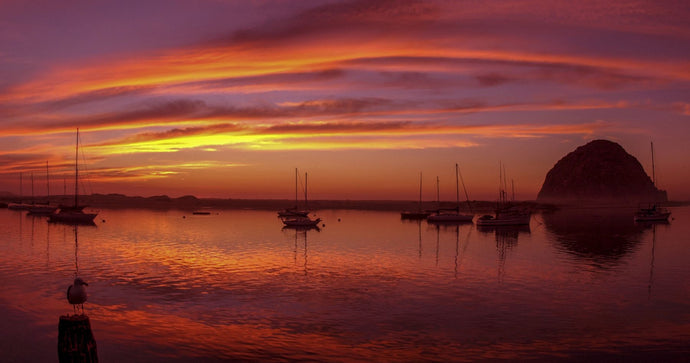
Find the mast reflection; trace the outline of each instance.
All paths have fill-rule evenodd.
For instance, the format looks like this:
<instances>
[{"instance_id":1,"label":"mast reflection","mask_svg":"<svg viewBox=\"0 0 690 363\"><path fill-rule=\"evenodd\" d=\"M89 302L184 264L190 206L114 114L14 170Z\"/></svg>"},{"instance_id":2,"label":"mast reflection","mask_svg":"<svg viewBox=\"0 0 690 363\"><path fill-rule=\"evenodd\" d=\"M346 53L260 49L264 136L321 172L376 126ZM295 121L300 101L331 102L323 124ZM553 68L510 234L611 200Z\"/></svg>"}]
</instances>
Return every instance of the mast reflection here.
<instances>
[{"instance_id":1,"label":"mast reflection","mask_svg":"<svg viewBox=\"0 0 690 363\"><path fill-rule=\"evenodd\" d=\"M308 242L307 235L309 231L313 231L320 232L320 228L317 226L285 226L281 228L284 231L294 230L294 262L296 266L297 264L298 241L299 237L303 237L304 247L304 252L303 256L304 262L303 269L305 277L308 273Z\"/></svg>"},{"instance_id":2,"label":"mast reflection","mask_svg":"<svg viewBox=\"0 0 690 363\"><path fill-rule=\"evenodd\" d=\"M502 283L506 273L505 268L506 260L509 253L517 244L520 234L530 234L530 229L529 225L517 225L515 226L477 226L478 232L485 234L489 234L493 233L495 237L497 253L498 253L498 281Z\"/></svg>"},{"instance_id":3,"label":"mast reflection","mask_svg":"<svg viewBox=\"0 0 690 363\"><path fill-rule=\"evenodd\" d=\"M91 327L89 318L84 312L83 305L87 298L86 288L87 284L79 276L79 267L78 252L79 248L78 237L78 225L73 225L74 237L75 272L73 284L67 288L67 300L73 307L75 313L72 315L63 315L59 317L58 334L58 354L59 362L98 362L97 345ZM81 304L81 314L76 313L76 305Z\"/></svg>"}]
</instances>

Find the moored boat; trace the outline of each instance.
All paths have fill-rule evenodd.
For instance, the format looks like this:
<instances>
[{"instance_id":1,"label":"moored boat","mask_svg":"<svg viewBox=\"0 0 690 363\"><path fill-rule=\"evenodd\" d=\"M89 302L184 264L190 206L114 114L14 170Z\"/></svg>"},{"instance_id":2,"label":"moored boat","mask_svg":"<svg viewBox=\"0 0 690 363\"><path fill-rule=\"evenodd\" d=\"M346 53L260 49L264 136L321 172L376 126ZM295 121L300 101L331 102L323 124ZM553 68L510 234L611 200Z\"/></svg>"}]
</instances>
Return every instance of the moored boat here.
<instances>
[{"instance_id":1,"label":"moored boat","mask_svg":"<svg viewBox=\"0 0 690 363\"><path fill-rule=\"evenodd\" d=\"M57 206L50 206L50 193L49 170L48 161L46 161L46 175L47 197L47 201L40 203L32 204L28 209L28 213L32 215L37 215L41 216L50 215L56 212L58 208ZM32 200L33 198L33 176L32 178Z\"/></svg>"},{"instance_id":2,"label":"moored boat","mask_svg":"<svg viewBox=\"0 0 690 363\"><path fill-rule=\"evenodd\" d=\"M512 204L514 201L514 187L513 190L513 195L511 203L507 200L505 173L503 166L499 166L499 199L493 215L484 215L478 218L476 222L477 226L512 226L529 225L531 220L531 210L527 208L521 208Z\"/></svg>"},{"instance_id":3,"label":"moored boat","mask_svg":"<svg viewBox=\"0 0 690 363\"><path fill-rule=\"evenodd\" d=\"M472 223L475 214L460 213L459 190L459 182L458 178L460 174L457 162L455 165L456 187L456 208L452 209L438 209L435 213L428 216L426 221L433 223ZM463 179L463 187L470 210L472 209ZM438 177L437 179L437 197L440 205L440 200L438 197Z\"/></svg>"},{"instance_id":4,"label":"moored boat","mask_svg":"<svg viewBox=\"0 0 690 363\"><path fill-rule=\"evenodd\" d=\"M79 129L77 129L76 151L75 162L75 185L74 206L60 205L58 212L50 215L49 218L49 222L57 222L73 224L93 224L93 221L97 215L97 213L88 213L84 212L85 205L79 205L78 200L79 191L78 186L79 175L78 170L78 161L79 157L78 153L79 147Z\"/></svg>"},{"instance_id":5,"label":"moored boat","mask_svg":"<svg viewBox=\"0 0 690 363\"><path fill-rule=\"evenodd\" d=\"M646 207L642 207L638 209L634 215L634 221L638 222L642 222L667 221L671 214L671 213L667 208L660 206L656 204L651 204Z\"/></svg>"},{"instance_id":6,"label":"moored boat","mask_svg":"<svg viewBox=\"0 0 690 363\"><path fill-rule=\"evenodd\" d=\"M293 216L291 217L285 217L281 219L285 226L296 227L313 227L317 226L320 221L321 223L321 218L312 219L308 217L300 216Z\"/></svg>"},{"instance_id":7,"label":"moored boat","mask_svg":"<svg viewBox=\"0 0 690 363\"><path fill-rule=\"evenodd\" d=\"M292 208L287 208L277 212L280 218L289 217L307 217L310 211L306 207L308 202L307 195L307 190L306 181L307 175L305 172L305 188L304 192L305 200L305 209L299 209L298 175L298 170L299 169L295 168L295 206Z\"/></svg>"},{"instance_id":8,"label":"moored boat","mask_svg":"<svg viewBox=\"0 0 690 363\"><path fill-rule=\"evenodd\" d=\"M401 212L401 219L417 220L424 219L428 217L432 212L422 210L422 174L420 171L419 194L419 200L418 209L415 211L405 211Z\"/></svg>"},{"instance_id":9,"label":"moored boat","mask_svg":"<svg viewBox=\"0 0 690 363\"><path fill-rule=\"evenodd\" d=\"M531 218L531 211L527 209L523 209L514 207L508 207L504 208L497 208L494 215L483 215L476 220L476 224L479 226L506 226L529 225Z\"/></svg>"},{"instance_id":10,"label":"moored boat","mask_svg":"<svg viewBox=\"0 0 690 363\"><path fill-rule=\"evenodd\" d=\"M640 205L635 213L633 218L635 222L650 222L667 221L671 214L671 212L666 208L662 206L657 202L647 203L647 206ZM655 163L654 162L654 150L653 143L651 143L652 169L652 182L656 191Z\"/></svg>"}]
</instances>

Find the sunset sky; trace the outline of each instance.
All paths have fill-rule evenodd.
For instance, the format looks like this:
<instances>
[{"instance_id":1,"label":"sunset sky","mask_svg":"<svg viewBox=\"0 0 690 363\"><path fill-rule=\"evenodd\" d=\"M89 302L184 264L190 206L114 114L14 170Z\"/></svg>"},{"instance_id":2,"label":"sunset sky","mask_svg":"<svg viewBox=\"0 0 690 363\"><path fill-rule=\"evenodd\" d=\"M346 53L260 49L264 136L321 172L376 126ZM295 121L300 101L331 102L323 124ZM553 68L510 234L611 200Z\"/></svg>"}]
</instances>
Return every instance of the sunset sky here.
<instances>
[{"instance_id":1,"label":"sunset sky","mask_svg":"<svg viewBox=\"0 0 690 363\"><path fill-rule=\"evenodd\" d=\"M293 198L295 169L309 173L309 194L312 199L417 199L419 172L424 175L424 199L435 200L435 179L439 176L442 199L455 199L454 163L458 163L471 199L496 199L501 162L515 185L517 199L534 199L549 169L565 154L593 139L605 138L619 143L651 173L650 142L654 142L657 182L675 200L690 200L690 5L685 1L568 1L564 0L448 1L314 1L272 0L38 1L0 0L0 190L19 194L19 172L24 176L23 193L30 194L30 175L33 171L36 194L46 194L45 163L50 165L51 195L72 190L74 157L75 129L80 128L88 186L84 192L234 198Z\"/></svg>"}]
</instances>

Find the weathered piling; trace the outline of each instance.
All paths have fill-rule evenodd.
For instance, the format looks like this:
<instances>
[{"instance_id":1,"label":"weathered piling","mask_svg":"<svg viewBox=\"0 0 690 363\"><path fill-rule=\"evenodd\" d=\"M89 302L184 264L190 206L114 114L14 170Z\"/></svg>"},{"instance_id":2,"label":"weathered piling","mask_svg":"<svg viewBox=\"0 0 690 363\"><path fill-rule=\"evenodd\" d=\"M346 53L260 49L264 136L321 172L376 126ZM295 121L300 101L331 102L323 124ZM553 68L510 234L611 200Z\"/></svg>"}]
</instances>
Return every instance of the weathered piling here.
<instances>
[{"instance_id":1,"label":"weathered piling","mask_svg":"<svg viewBox=\"0 0 690 363\"><path fill-rule=\"evenodd\" d=\"M58 355L60 363L67 362L98 362L97 349L96 342L92 332L88 316L83 315L72 315L60 316L59 324L58 345Z\"/></svg>"}]
</instances>

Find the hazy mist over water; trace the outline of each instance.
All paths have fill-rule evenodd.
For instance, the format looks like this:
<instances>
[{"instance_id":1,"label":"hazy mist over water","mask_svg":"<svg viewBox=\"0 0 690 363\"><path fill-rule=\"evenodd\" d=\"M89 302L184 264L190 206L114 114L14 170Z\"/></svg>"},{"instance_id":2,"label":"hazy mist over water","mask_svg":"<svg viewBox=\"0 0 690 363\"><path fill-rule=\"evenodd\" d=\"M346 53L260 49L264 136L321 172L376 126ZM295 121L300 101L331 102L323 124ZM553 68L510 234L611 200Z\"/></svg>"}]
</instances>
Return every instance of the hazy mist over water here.
<instances>
[{"instance_id":1,"label":"hazy mist over water","mask_svg":"<svg viewBox=\"0 0 690 363\"><path fill-rule=\"evenodd\" d=\"M578 209L533 215L529 228L481 228L472 224L442 225L400 220L398 212L339 210L316 211L325 224L318 230L283 229L274 211L218 210L204 217L181 211L101 210L95 226L66 226L6 209L0 210L0 278L4 285L0 298L0 317L7 322L0 339L0 349L8 361L56 361L58 318L73 311L64 294L76 273L89 283L86 313L90 318L101 361L313 360L320 361L376 361L577 360L639 359L644 360L680 360L690 352L690 265L689 228L690 207L675 207L669 224L635 224L630 209Z\"/></svg>"}]
</instances>

